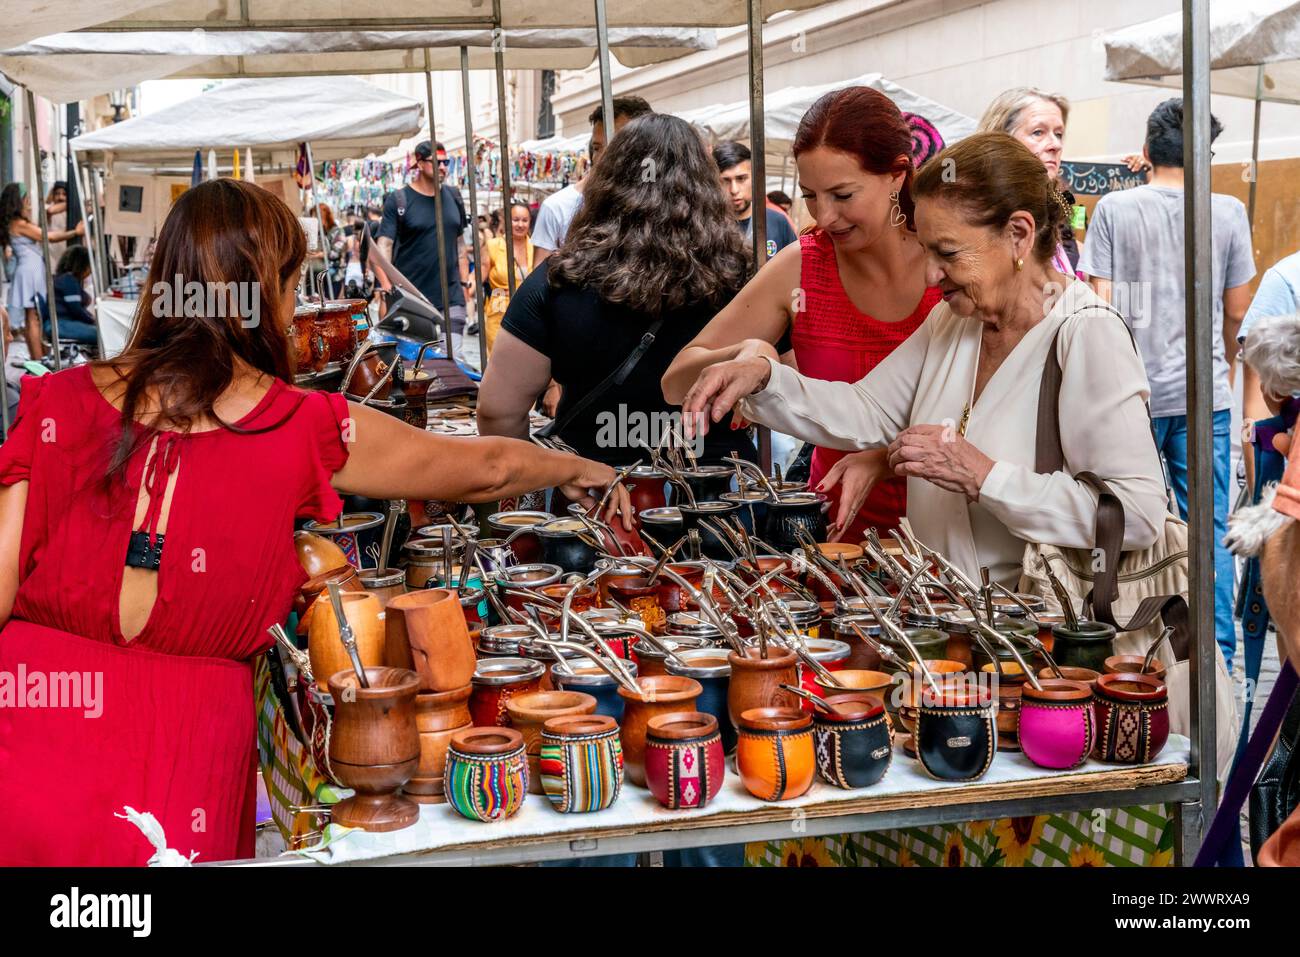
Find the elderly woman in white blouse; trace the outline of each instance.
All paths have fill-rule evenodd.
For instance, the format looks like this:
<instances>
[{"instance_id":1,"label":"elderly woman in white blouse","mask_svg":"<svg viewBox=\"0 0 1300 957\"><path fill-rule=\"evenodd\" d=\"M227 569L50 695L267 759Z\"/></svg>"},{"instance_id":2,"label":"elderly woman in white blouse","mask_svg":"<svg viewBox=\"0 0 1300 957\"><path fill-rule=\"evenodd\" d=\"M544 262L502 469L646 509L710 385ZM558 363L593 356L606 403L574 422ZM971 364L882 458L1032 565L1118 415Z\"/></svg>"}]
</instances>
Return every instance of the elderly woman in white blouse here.
<instances>
[{"instance_id":1,"label":"elderly woman in white blouse","mask_svg":"<svg viewBox=\"0 0 1300 957\"><path fill-rule=\"evenodd\" d=\"M1168 502L1146 408L1149 383L1124 322L1082 283L1052 268L1058 228L1067 213L1041 162L1010 135L982 132L939 153L917 175L914 186L917 236L927 255L927 285L939 285L943 296L919 330L856 384L813 380L780 363L770 343L751 339L737 358L706 368L683 400L687 429L707 430L735 406L749 419L822 446L853 450L888 446L888 466L908 479L907 517L920 540L946 554L970 575L987 565L996 581L1015 587L1026 542L1093 548L1097 494L1073 475L1090 470L1106 481L1125 505L1125 549L1149 547L1159 536ZM1041 475L1035 471L1038 396L1045 360L1054 342L1062 372L1058 417L1066 470Z\"/></svg>"}]
</instances>

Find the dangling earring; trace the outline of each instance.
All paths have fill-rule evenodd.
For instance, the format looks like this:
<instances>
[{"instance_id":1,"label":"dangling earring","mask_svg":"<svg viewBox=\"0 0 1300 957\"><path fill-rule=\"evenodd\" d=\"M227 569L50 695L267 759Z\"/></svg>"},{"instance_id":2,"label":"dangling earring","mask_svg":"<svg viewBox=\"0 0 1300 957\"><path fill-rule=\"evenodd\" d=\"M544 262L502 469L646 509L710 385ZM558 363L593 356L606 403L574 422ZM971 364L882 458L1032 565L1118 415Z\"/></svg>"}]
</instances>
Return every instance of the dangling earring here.
<instances>
[{"instance_id":1,"label":"dangling earring","mask_svg":"<svg viewBox=\"0 0 1300 957\"><path fill-rule=\"evenodd\" d=\"M902 211L899 202L900 197L899 192L896 190L890 194L890 199L893 204L890 211L891 225L895 227L903 226L906 222L906 216Z\"/></svg>"},{"instance_id":2,"label":"dangling earring","mask_svg":"<svg viewBox=\"0 0 1300 957\"><path fill-rule=\"evenodd\" d=\"M1023 269L1023 258L1017 258L1016 262L1015 267L1018 272Z\"/></svg>"}]
</instances>

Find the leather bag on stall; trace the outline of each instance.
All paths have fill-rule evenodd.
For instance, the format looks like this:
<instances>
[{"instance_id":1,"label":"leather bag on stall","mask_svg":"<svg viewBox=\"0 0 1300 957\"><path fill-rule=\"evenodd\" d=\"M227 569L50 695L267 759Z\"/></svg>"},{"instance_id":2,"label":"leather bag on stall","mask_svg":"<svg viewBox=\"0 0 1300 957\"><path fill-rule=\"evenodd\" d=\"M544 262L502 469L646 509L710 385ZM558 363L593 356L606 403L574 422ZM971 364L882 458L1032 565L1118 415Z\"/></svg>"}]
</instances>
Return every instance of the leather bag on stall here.
<instances>
[{"instance_id":1,"label":"leather bag on stall","mask_svg":"<svg viewBox=\"0 0 1300 957\"><path fill-rule=\"evenodd\" d=\"M1089 471L1073 476L1098 491L1095 547L1092 551L1028 542L1022 564L1021 591L1043 597L1051 611L1061 610L1042 566L1046 563L1084 614L1116 627L1115 653L1143 655L1167 625L1175 630L1170 640L1174 661L1167 669L1172 732L1190 737L1192 726L1190 700L1190 654L1188 542L1186 523L1171 513L1166 515L1159 539L1150 548L1122 551L1125 522L1123 504L1104 481ZM1058 354L1059 328L1047 356L1040 387L1036 442L1036 471L1042 474L1066 470L1060 435L1059 406L1062 370ZM1236 751L1238 715L1233 685L1221 654L1215 654L1216 771L1220 780L1226 774Z\"/></svg>"}]
</instances>

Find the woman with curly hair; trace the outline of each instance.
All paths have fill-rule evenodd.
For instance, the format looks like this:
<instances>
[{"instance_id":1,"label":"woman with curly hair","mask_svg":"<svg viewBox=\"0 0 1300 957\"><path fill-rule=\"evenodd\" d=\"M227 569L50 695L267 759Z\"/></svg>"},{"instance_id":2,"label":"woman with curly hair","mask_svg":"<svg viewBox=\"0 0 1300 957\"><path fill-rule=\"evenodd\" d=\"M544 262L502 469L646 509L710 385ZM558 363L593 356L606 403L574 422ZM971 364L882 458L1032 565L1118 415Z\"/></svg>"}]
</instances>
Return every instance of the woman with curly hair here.
<instances>
[{"instance_id":1,"label":"woman with curly hair","mask_svg":"<svg viewBox=\"0 0 1300 957\"><path fill-rule=\"evenodd\" d=\"M511 301L479 394L479 423L482 434L527 437L529 409L552 377L563 387L554 432L586 457L617 466L644 457L640 443L655 444L674 411L661 394L660 379L674 358L740 290L751 271L751 261L718 182L718 173L698 134L688 123L670 115L650 114L633 120L612 140L584 186L584 201L561 248L526 277ZM738 452L751 460L757 457L749 438L727 431L711 434L697 454L706 461ZM649 333L653 340L630 371L621 368ZM626 372L620 384L612 385L612 373Z\"/></svg>"}]
</instances>

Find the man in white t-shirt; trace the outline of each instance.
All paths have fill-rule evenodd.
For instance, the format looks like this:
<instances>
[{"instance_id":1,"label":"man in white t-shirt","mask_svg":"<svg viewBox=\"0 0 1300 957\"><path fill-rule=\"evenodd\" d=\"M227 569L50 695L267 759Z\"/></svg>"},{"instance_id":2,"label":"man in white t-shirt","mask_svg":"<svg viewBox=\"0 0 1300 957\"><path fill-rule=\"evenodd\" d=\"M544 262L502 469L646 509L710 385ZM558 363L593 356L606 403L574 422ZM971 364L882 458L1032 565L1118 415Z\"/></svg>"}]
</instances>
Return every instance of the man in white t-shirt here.
<instances>
[{"instance_id":1,"label":"man in white t-shirt","mask_svg":"<svg viewBox=\"0 0 1300 957\"><path fill-rule=\"evenodd\" d=\"M1100 296L1113 303L1130 326L1147 371L1154 431L1181 514L1186 518L1188 458L1185 311L1183 123L1182 101L1176 98L1159 103L1148 119L1144 154L1153 169L1149 184L1104 195L1095 208L1078 265ZM1230 480L1232 393L1230 371L1238 349L1237 332L1250 300L1248 284L1255 272L1247 210L1237 198L1224 194L1212 194L1212 275L1206 278L1213 286L1214 472L1215 605L1216 637L1230 670L1236 643L1233 619L1234 560L1223 543L1231 497ZM1223 127L1212 116L1210 141L1218 137Z\"/></svg>"},{"instance_id":2,"label":"man in white t-shirt","mask_svg":"<svg viewBox=\"0 0 1300 957\"><path fill-rule=\"evenodd\" d=\"M532 238L535 249L535 265L541 263L562 244L572 221L582 203L582 181L563 188L545 200L540 207ZM647 101L639 96L620 96L613 99L615 134L633 118L653 112ZM602 106L597 106L588 118L592 131L589 150L593 166L607 142Z\"/></svg>"}]
</instances>

